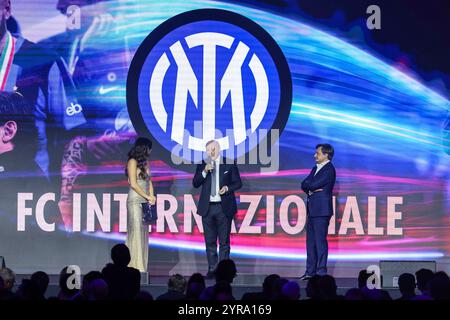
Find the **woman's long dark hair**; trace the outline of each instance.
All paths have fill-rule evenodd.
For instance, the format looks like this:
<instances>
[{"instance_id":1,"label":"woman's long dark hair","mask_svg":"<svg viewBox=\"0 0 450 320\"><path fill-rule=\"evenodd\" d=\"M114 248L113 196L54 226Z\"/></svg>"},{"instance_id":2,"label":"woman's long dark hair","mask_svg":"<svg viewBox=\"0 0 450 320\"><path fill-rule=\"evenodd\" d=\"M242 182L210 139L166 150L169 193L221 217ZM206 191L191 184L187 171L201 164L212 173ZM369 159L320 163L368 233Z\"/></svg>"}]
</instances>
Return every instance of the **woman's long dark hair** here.
<instances>
[{"instance_id":1,"label":"woman's long dark hair","mask_svg":"<svg viewBox=\"0 0 450 320\"><path fill-rule=\"evenodd\" d=\"M147 178L147 166L146 166L149 155L152 148L152 141L148 139L143 137L139 137L136 141L134 145L131 149L128 154L128 159L127 164L130 159L135 159L137 162L137 166L140 171L139 176L142 180ZM127 177L128 177L127 165L124 170Z\"/></svg>"}]
</instances>

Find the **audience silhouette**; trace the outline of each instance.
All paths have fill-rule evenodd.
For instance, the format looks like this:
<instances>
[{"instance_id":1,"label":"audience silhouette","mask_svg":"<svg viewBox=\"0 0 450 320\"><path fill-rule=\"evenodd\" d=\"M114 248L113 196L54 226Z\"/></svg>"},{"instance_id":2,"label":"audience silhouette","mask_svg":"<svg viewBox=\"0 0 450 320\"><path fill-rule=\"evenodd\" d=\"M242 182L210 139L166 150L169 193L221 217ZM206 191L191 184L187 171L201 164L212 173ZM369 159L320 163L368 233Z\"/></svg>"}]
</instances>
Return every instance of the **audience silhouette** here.
<instances>
[{"instance_id":1,"label":"audience silhouette","mask_svg":"<svg viewBox=\"0 0 450 320\"><path fill-rule=\"evenodd\" d=\"M272 299L272 298L274 294L274 283L281 277L277 274L272 274L267 276L264 280L262 287L262 291L260 292L250 292L246 293L242 296L242 300L267 300Z\"/></svg>"},{"instance_id":2,"label":"audience silhouette","mask_svg":"<svg viewBox=\"0 0 450 320\"><path fill-rule=\"evenodd\" d=\"M416 282L415 276L409 273L405 273L401 275L400 276L398 280L399 289L402 295L398 300L410 300L416 296L415 292Z\"/></svg>"},{"instance_id":3,"label":"audience silhouette","mask_svg":"<svg viewBox=\"0 0 450 320\"><path fill-rule=\"evenodd\" d=\"M179 274L175 274L170 277L168 281L168 291L165 293L159 296L156 300L184 300L186 297L184 293L186 289L187 283L183 276Z\"/></svg>"},{"instance_id":4,"label":"audience silhouette","mask_svg":"<svg viewBox=\"0 0 450 320\"><path fill-rule=\"evenodd\" d=\"M101 271L90 271L82 277L81 289L68 266L62 269L59 276L59 291L56 297L46 297L50 281L49 275L41 271L33 273L29 279L23 278L15 291L16 275L11 269L5 267L0 269L0 300L31 300L35 301L50 300L144 300L149 301L154 300L152 294L140 288L140 272L136 269L128 267L130 260L130 252L125 244L117 244L111 250L111 257L112 263L108 263ZM227 301L235 300L232 284L237 275L237 270L234 260L228 259L219 262L214 274L215 283L207 288L204 276L200 273L193 273L188 280L180 274L175 274L169 277L167 284L167 292L158 296L156 300L204 300ZM392 300L388 291L380 288L374 288L371 275L365 270L361 270L358 275L358 287L348 289L344 295L337 294L339 290L335 278L330 275L315 275L308 280L306 288L306 299L313 300ZM401 274L398 279L399 291L401 295L397 300L450 300L450 278L444 271L435 272L427 269L420 269L415 274L407 273ZM286 279L277 274L271 274L266 276L262 284L262 291L243 293L241 300L245 301L268 300L299 300L302 296L299 282Z\"/></svg>"},{"instance_id":5,"label":"audience silhouette","mask_svg":"<svg viewBox=\"0 0 450 320\"><path fill-rule=\"evenodd\" d=\"M187 283L186 296L186 300L199 300L199 298L201 294L206 287L204 276L200 273L194 273L189 279Z\"/></svg>"},{"instance_id":6,"label":"audience silhouette","mask_svg":"<svg viewBox=\"0 0 450 320\"><path fill-rule=\"evenodd\" d=\"M114 263L108 263L103 269L101 273L109 288L109 299L125 299L127 300L134 299L140 290L140 271L134 268L128 267L128 265L131 259L128 247L124 244L116 244L111 251L111 258Z\"/></svg>"}]
</instances>

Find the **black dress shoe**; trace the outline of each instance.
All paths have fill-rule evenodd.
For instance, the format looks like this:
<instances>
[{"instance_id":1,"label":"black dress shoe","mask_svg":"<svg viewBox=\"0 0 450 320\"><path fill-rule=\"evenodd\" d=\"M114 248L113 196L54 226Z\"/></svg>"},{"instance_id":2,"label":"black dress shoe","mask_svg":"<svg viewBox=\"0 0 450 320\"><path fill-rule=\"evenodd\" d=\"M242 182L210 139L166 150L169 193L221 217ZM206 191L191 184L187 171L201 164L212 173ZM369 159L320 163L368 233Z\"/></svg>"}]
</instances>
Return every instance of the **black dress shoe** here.
<instances>
[{"instance_id":1,"label":"black dress shoe","mask_svg":"<svg viewBox=\"0 0 450 320\"><path fill-rule=\"evenodd\" d=\"M299 280L304 281L306 281L312 278L312 276L305 274L303 275L299 278Z\"/></svg>"}]
</instances>

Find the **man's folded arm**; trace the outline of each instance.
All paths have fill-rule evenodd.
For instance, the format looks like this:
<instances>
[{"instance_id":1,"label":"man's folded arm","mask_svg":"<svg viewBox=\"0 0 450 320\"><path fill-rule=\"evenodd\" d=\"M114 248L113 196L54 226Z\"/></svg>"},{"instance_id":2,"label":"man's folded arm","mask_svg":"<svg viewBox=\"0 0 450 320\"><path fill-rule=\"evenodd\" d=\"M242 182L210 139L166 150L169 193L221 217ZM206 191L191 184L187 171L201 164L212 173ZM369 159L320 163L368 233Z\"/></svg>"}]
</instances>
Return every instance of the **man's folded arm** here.
<instances>
[{"instance_id":1,"label":"man's folded arm","mask_svg":"<svg viewBox=\"0 0 450 320\"><path fill-rule=\"evenodd\" d=\"M307 182L306 187L311 191L315 191L315 190L324 188L326 185L332 183L335 178L335 173L333 169L331 172L327 172L326 174L321 175L317 178L312 180L312 181Z\"/></svg>"}]
</instances>

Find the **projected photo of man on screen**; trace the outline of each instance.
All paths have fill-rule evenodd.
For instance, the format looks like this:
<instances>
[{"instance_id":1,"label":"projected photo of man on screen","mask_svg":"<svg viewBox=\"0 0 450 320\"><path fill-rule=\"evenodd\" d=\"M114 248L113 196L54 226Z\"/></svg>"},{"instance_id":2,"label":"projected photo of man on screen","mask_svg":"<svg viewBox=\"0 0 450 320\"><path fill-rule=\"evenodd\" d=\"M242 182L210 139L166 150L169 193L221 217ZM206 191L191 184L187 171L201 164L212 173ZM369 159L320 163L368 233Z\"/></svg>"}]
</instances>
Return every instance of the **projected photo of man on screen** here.
<instances>
[{"instance_id":1,"label":"projected photo of man on screen","mask_svg":"<svg viewBox=\"0 0 450 320\"><path fill-rule=\"evenodd\" d=\"M18 213L27 214L26 210L21 210L21 202L17 199L26 194L27 204L33 203L42 196L51 192L51 186L44 173L34 160L38 147L38 135L34 120L33 108L20 94L13 92L2 92L0 94L0 204L0 215L2 219L0 231L3 237L22 236L17 231L21 224L18 220ZM27 239L34 231L40 232L44 226L50 227L59 217L57 206L50 202L45 205L45 213L37 217L34 222L30 221L27 228L31 233L21 239L26 247L31 244Z\"/></svg>"},{"instance_id":2,"label":"projected photo of man on screen","mask_svg":"<svg viewBox=\"0 0 450 320\"><path fill-rule=\"evenodd\" d=\"M38 135L38 150L35 156L35 161L46 175L54 184L58 184L58 175L50 175L51 172L58 172L62 156L62 149L64 142L68 140L74 129L80 126L86 122L82 109L77 100L74 84L61 58L51 51L27 40L18 34L14 34L7 29L7 22L12 14L12 0L0 0L0 42L2 69L0 76L1 84L0 90L19 92L30 104L33 108Z\"/></svg>"},{"instance_id":3,"label":"projected photo of man on screen","mask_svg":"<svg viewBox=\"0 0 450 320\"><path fill-rule=\"evenodd\" d=\"M32 108L28 103L20 94L13 92L3 92L0 92L0 177L1 191L0 196L6 201L1 201L3 209L9 207L17 197L14 193L37 190L48 185L47 180L43 172L35 162L34 157L38 148L38 135L34 120L35 119Z\"/></svg>"}]
</instances>

